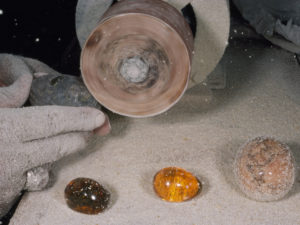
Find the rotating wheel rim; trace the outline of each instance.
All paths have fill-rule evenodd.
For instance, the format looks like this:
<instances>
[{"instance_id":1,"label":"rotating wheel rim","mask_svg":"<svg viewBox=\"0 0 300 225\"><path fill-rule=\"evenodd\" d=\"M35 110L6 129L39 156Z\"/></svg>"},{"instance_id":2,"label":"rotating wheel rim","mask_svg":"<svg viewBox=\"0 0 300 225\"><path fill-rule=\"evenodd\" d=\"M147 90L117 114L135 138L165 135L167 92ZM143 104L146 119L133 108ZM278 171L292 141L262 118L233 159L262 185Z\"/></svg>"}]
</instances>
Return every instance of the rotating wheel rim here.
<instances>
[{"instance_id":1,"label":"rotating wheel rim","mask_svg":"<svg viewBox=\"0 0 300 225\"><path fill-rule=\"evenodd\" d=\"M106 12L98 25L91 34L87 40L83 49L81 57L81 68L84 81L89 90L96 99L105 107L116 113L132 117L144 117L153 116L164 112L174 105L180 98L186 90L191 69L191 62L193 46L193 40L191 30L179 12L174 8L166 3L159 0L141 0L137 1L125 0L114 5L111 9ZM151 3L151 10L148 10ZM173 19L169 19L171 14Z\"/></svg>"}]
</instances>

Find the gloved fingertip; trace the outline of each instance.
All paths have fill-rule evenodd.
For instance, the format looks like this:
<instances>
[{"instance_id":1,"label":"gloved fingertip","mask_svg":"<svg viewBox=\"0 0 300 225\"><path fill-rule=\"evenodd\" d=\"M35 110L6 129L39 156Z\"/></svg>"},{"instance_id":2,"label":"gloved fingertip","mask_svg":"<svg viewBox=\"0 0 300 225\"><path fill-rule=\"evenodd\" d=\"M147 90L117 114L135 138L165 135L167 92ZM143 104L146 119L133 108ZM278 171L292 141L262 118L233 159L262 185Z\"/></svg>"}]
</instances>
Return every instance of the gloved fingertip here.
<instances>
[{"instance_id":1,"label":"gloved fingertip","mask_svg":"<svg viewBox=\"0 0 300 225\"><path fill-rule=\"evenodd\" d=\"M111 127L108 116L106 114L105 116L105 120L103 124L99 127L94 130L93 133L100 136L104 136L110 133L111 129Z\"/></svg>"},{"instance_id":2,"label":"gloved fingertip","mask_svg":"<svg viewBox=\"0 0 300 225\"><path fill-rule=\"evenodd\" d=\"M27 171L27 181L25 187L26 190L31 191L38 191L42 190L48 185L49 179L49 172L47 166L40 166L42 167L37 167Z\"/></svg>"},{"instance_id":3,"label":"gloved fingertip","mask_svg":"<svg viewBox=\"0 0 300 225\"><path fill-rule=\"evenodd\" d=\"M96 116L95 121L96 119L95 125L96 123L96 127L100 127L101 126L105 123L106 119L106 115L104 113L100 112L100 114Z\"/></svg>"}]
</instances>

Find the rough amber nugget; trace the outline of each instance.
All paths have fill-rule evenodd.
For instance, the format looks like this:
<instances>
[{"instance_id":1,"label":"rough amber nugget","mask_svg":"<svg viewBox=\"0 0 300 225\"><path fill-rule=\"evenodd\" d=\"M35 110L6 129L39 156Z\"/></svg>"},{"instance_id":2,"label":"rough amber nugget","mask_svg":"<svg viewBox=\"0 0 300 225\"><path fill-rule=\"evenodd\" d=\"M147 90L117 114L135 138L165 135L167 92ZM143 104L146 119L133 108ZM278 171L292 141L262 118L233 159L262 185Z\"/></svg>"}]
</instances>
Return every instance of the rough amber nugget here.
<instances>
[{"instance_id":1,"label":"rough amber nugget","mask_svg":"<svg viewBox=\"0 0 300 225\"><path fill-rule=\"evenodd\" d=\"M169 167L161 170L155 175L153 185L154 185L154 189L158 196L164 200L172 202L180 202L188 200L196 196L201 190L202 186L198 179L189 172L188 172L183 169L175 167Z\"/></svg>"},{"instance_id":2,"label":"rough amber nugget","mask_svg":"<svg viewBox=\"0 0 300 225\"><path fill-rule=\"evenodd\" d=\"M75 211L87 214L97 214L101 212L106 209L109 203L110 193L105 189L97 182L91 179L85 178L78 178L73 180L66 186L65 191L65 198L68 206Z\"/></svg>"},{"instance_id":3,"label":"rough amber nugget","mask_svg":"<svg viewBox=\"0 0 300 225\"><path fill-rule=\"evenodd\" d=\"M238 153L235 160L234 169L237 183L242 191L250 198L259 201L274 201L282 198L291 190L295 180L295 167L294 158L288 146L271 138L259 137L253 140L252 140L242 147Z\"/></svg>"}]
</instances>

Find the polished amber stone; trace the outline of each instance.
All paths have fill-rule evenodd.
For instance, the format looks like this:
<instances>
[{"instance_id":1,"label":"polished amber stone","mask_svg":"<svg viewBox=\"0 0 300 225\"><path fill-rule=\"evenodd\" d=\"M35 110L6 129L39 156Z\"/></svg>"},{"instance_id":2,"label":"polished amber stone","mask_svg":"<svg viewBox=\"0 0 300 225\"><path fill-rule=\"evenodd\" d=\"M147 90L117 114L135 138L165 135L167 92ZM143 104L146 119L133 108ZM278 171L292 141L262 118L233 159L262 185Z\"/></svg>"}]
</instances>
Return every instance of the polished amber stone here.
<instances>
[{"instance_id":1,"label":"polished amber stone","mask_svg":"<svg viewBox=\"0 0 300 225\"><path fill-rule=\"evenodd\" d=\"M102 186L94 180L87 178L76 178L67 185L65 189L65 198L68 206L75 211L87 214L97 214L103 211L108 207L110 199L110 193Z\"/></svg>"},{"instance_id":2,"label":"polished amber stone","mask_svg":"<svg viewBox=\"0 0 300 225\"><path fill-rule=\"evenodd\" d=\"M188 172L183 169L175 167L169 167L161 170L155 175L153 183L154 189L158 196L164 200L172 202L180 202L188 200L194 197L201 191L202 185L194 175Z\"/></svg>"}]
</instances>

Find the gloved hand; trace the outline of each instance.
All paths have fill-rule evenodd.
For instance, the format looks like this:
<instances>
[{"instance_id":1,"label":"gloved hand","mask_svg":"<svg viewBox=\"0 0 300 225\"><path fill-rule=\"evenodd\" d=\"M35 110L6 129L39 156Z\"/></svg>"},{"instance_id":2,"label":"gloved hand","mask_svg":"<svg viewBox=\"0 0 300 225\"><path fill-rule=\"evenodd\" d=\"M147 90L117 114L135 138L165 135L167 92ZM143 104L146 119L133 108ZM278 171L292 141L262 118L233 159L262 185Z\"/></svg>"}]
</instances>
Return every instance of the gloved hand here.
<instances>
[{"instance_id":1,"label":"gloved hand","mask_svg":"<svg viewBox=\"0 0 300 225\"><path fill-rule=\"evenodd\" d=\"M300 47L300 26L293 24L293 20L291 18L286 25L282 23L282 22L278 20L276 23L276 27L275 28L276 32L284 37L288 40L292 42Z\"/></svg>"},{"instance_id":2,"label":"gloved hand","mask_svg":"<svg viewBox=\"0 0 300 225\"><path fill-rule=\"evenodd\" d=\"M23 105L27 99L29 94L32 80L33 79L32 74L28 67L23 60L17 57L11 55L5 54L0 54L0 108L7 107L13 108L14 107L19 107Z\"/></svg>"},{"instance_id":3,"label":"gloved hand","mask_svg":"<svg viewBox=\"0 0 300 225\"><path fill-rule=\"evenodd\" d=\"M67 155L84 148L87 144L88 139L94 130L101 135L107 134L110 130L110 125L107 117L100 111L94 108L84 107L46 106L35 107L15 108L21 106L27 99L29 92L33 75L37 76L50 73L55 74L56 72L44 64L36 60L18 57L6 54L0 56L0 78L5 87L0 87L0 188L1 192L0 199L0 218L7 213L22 190L41 190L48 184L48 172L52 163Z\"/></svg>"},{"instance_id":4,"label":"gloved hand","mask_svg":"<svg viewBox=\"0 0 300 225\"><path fill-rule=\"evenodd\" d=\"M281 1L283 0L233 0L233 1L242 14L245 19L255 28L258 33L263 35L263 36L274 44L294 53L300 54L300 7L299 0ZM285 21L287 23L285 26Z\"/></svg>"},{"instance_id":5,"label":"gloved hand","mask_svg":"<svg viewBox=\"0 0 300 225\"><path fill-rule=\"evenodd\" d=\"M0 199L0 217L4 215L11 206L18 195L23 189L34 190L39 190L44 188L48 180L48 176L47 169L36 169L32 172L31 169L50 163L54 162L65 156L84 148L87 143L87 138L91 135L91 131L101 126L105 121L105 115L100 111L92 108L84 107L43 106L45 107L30 107L15 109L10 109L6 108L0 109L0 118L1 122L0 127L0 188L1 192Z\"/></svg>"},{"instance_id":6,"label":"gloved hand","mask_svg":"<svg viewBox=\"0 0 300 225\"><path fill-rule=\"evenodd\" d=\"M42 76L48 74L60 75L59 73L49 67L45 64L39 61L34 59L11 55L12 54L0 54L0 108L10 108L21 107L25 102L28 98L33 77L37 77Z\"/></svg>"}]
</instances>

